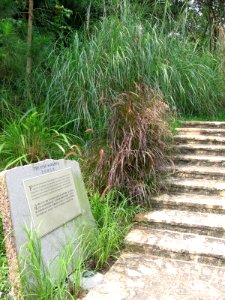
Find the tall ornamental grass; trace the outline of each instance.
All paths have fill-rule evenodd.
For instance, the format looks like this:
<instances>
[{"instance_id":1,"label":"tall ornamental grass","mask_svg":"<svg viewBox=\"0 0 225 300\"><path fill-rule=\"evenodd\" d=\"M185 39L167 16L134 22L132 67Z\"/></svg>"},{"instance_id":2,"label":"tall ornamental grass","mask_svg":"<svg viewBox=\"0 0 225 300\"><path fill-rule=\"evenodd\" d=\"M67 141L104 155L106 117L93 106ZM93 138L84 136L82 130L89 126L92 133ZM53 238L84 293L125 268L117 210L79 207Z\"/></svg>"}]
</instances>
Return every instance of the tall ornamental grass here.
<instances>
[{"instance_id":1,"label":"tall ornamental grass","mask_svg":"<svg viewBox=\"0 0 225 300\"><path fill-rule=\"evenodd\" d=\"M124 10L123 14L112 16L105 18L89 31L85 30L74 35L71 46L57 55L55 50L48 56L48 64L44 72L37 69L34 73L34 78L33 82L35 99L44 99L47 113L57 110L61 112L67 120L72 118L76 120L74 128L77 132L92 127L99 128L103 125L108 116L106 107L107 99L115 100L117 95L124 91L132 91L133 82L144 82L150 86L161 90L167 103L183 115L202 115L209 116L216 115L224 106L225 79L220 71L221 62L216 53L212 54L206 49L193 42L186 33L177 27L168 31L162 30L160 23L153 23L150 19L142 18L141 14Z\"/></svg>"},{"instance_id":2,"label":"tall ornamental grass","mask_svg":"<svg viewBox=\"0 0 225 300\"><path fill-rule=\"evenodd\" d=\"M96 188L104 194L108 190L115 188L127 196L130 201L136 204L150 204L150 195L158 189L158 181L160 173L163 170L171 163L167 157L169 150L168 138L172 136L167 125L171 115L167 105L165 104L161 95L156 91L151 90L148 86L142 83L133 85L135 92L121 93L112 107L112 113L109 119L107 138L100 151L100 158L96 158L96 147L89 147L90 151L86 165L90 173L94 172L94 178L93 182ZM95 171L90 170L93 163L93 159L96 163Z\"/></svg>"}]
</instances>

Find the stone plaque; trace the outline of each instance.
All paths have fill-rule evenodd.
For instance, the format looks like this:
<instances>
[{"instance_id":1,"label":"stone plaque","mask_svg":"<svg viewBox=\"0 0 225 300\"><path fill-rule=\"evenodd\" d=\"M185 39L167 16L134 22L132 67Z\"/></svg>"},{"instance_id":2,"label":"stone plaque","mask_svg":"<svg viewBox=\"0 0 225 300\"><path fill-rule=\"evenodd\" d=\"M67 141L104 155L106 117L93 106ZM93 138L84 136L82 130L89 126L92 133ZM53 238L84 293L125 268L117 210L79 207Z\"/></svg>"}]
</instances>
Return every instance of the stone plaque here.
<instances>
[{"instance_id":1,"label":"stone plaque","mask_svg":"<svg viewBox=\"0 0 225 300\"><path fill-rule=\"evenodd\" d=\"M63 159L57 160L48 159L37 163L14 168L0 173L0 210L1 210L7 255L9 263L9 273L10 281L16 285L16 280L20 267L21 259L24 254L24 246L28 241L28 237L27 232L32 232L35 228L40 235L41 253L43 264L51 269L53 279L57 280L58 276L57 268L57 264L68 245L74 245L73 258L71 261L71 265L75 262L79 253L79 242L82 236L88 237L96 226L90 207L87 195L78 162ZM68 274L70 274L72 266L68 266Z\"/></svg>"},{"instance_id":2,"label":"stone plaque","mask_svg":"<svg viewBox=\"0 0 225 300\"><path fill-rule=\"evenodd\" d=\"M41 237L66 223L81 214L81 210L74 182L71 168L53 172L29 179L23 181L26 194L31 214L31 216L34 226L38 231Z\"/></svg>"}]
</instances>

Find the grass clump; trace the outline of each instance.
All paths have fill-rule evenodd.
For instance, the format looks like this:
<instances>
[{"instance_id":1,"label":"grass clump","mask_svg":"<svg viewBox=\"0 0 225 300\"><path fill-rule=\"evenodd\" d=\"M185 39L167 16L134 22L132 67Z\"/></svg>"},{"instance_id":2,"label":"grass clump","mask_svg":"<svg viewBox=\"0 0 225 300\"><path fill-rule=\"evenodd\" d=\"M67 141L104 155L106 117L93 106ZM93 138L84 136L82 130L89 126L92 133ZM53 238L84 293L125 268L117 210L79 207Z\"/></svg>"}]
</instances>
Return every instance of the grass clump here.
<instances>
[{"instance_id":1,"label":"grass clump","mask_svg":"<svg viewBox=\"0 0 225 300\"><path fill-rule=\"evenodd\" d=\"M72 237L71 240L68 240L67 244L57 258L57 261L53 261L46 265L42 257L41 239L35 231L31 232L27 231L28 241L24 246L21 258L23 268L21 271L20 277L21 287L20 294L23 299L63 299L76 299L80 288L80 279L84 270L85 252L86 251L84 242L87 238L82 235L75 242ZM70 269L74 276L76 285L72 285L67 277ZM76 254L76 261L75 258L75 252Z\"/></svg>"},{"instance_id":2,"label":"grass clump","mask_svg":"<svg viewBox=\"0 0 225 300\"><path fill-rule=\"evenodd\" d=\"M133 92L129 92L118 95L115 104L112 105L112 113L108 124L107 143L102 145L100 160L97 156L97 164L94 175L95 187L104 193L112 188L116 188L126 195L132 202L140 204L149 204L149 197L151 193L157 190L157 179L158 175L163 168L169 164L169 160L166 156L170 145L167 140L170 135L169 127L167 122L170 114L169 107L165 103L160 93L153 91L145 84L135 84ZM96 155L93 155L90 160L92 159L96 160ZM88 159L87 165L90 166Z\"/></svg>"},{"instance_id":3,"label":"grass clump","mask_svg":"<svg viewBox=\"0 0 225 300\"><path fill-rule=\"evenodd\" d=\"M34 111L29 111L21 117L17 117L14 121L9 121L3 124L2 132L0 132L0 155L2 168L7 169L11 167L36 162L48 158L60 158L70 150L72 145L72 137L75 141L75 137L74 135L62 133L63 126L50 126L47 121L45 114Z\"/></svg>"},{"instance_id":4,"label":"grass clump","mask_svg":"<svg viewBox=\"0 0 225 300\"><path fill-rule=\"evenodd\" d=\"M133 220L135 215L140 209L138 206L131 206L127 198L125 198L122 194L115 190L113 190L102 197L97 193L93 194L90 201L93 214L97 224L97 233L93 241L91 248L91 266L100 271L103 268L107 268L107 265L110 265L110 261L115 259L124 245L124 239L130 228L132 220Z\"/></svg>"}]
</instances>

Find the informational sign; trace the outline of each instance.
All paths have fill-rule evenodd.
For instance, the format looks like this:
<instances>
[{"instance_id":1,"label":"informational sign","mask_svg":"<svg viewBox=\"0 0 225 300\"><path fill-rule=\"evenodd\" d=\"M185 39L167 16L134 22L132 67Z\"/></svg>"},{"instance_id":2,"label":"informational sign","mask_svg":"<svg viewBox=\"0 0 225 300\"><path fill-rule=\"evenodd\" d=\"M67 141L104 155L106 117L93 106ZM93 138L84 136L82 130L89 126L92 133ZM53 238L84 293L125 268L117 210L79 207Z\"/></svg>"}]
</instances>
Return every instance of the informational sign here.
<instances>
[{"instance_id":1,"label":"informational sign","mask_svg":"<svg viewBox=\"0 0 225 300\"><path fill-rule=\"evenodd\" d=\"M81 210L78 198L71 168L56 171L29 179L23 181L24 186L27 199L30 210L34 228L37 229L41 237L80 215L81 214Z\"/></svg>"}]
</instances>

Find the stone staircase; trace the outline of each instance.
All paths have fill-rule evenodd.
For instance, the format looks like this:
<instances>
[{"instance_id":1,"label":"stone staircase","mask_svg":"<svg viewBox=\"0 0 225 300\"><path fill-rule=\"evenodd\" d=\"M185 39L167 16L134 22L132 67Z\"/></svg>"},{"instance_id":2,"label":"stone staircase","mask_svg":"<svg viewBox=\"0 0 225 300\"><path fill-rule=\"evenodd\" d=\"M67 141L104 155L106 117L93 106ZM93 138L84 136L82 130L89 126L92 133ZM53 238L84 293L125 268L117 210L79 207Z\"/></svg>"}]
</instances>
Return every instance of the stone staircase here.
<instances>
[{"instance_id":1,"label":"stone staircase","mask_svg":"<svg viewBox=\"0 0 225 300\"><path fill-rule=\"evenodd\" d=\"M152 299L156 300L161 299L169 300L196 299L225 299L225 169L225 122L182 122L182 128L177 129L177 135L175 136L174 167L168 170L169 175L163 182L164 189L161 194L152 199L153 210L139 217L137 222L126 237L126 251L105 277L104 282L98 287L89 293L86 299L110 299L114 300L125 299ZM119 294L112 293L112 283L119 290ZM139 286L134 284L139 281ZM172 289L173 284L176 288Z\"/></svg>"},{"instance_id":2,"label":"stone staircase","mask_svg":"<svg viewBox=\"0 0 225 300\"><path fill-rule=\"evenodd\" d=\"M184 122L181 128L177 129L178 135L175 136L175 149L178 154L174 155L175 168L170 170L170 175L166 180L166 187L164 192L160 195L152 199L154 211L148 213L143 216L144 225L139 224L131 230L126 239L127 247L131 250L144 250L144 252L162 256L187 260L193 260L197 262L211 263L214 265L225 265L225 151L225 123L217 122Z\"/></svg>"}]
</instances>

